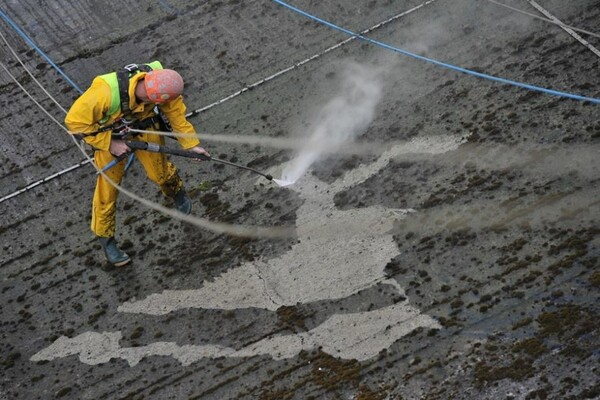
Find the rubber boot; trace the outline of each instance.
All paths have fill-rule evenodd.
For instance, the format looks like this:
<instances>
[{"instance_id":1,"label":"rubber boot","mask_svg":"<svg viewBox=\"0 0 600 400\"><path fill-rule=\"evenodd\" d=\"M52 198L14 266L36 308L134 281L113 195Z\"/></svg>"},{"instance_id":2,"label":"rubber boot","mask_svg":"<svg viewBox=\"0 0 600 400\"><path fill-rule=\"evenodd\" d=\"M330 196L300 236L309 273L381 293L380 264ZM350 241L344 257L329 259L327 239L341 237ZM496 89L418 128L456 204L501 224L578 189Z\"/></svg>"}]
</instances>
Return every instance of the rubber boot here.
<instances>
[{"instance_id":1,"label":"rubber boot","mask_svg":"<svg viewBox=\"0 0 600 400\"><path fill-rule=\"evenodd\" d=\"M179 211L184 214L189 215L191 212L192 206L192 202L190 198L187 194L185 190L182 188L176 195L174 198L175 205L178 211Z\"/></svg>"},{"instance_id":2,"label":"rubber boot","mask_svg":"<svg viewBox=\"0 0 600 400\"><path fill-rule=\"evenodd\" d=\"M114 237L104 238L106 237L98 237L98 241L99 241L103 249L106 258L108 262L117 267L123 266L127 264L131 261L130 257L124 252L119 249L115 240Z\"/></svg>"}]
</instances>

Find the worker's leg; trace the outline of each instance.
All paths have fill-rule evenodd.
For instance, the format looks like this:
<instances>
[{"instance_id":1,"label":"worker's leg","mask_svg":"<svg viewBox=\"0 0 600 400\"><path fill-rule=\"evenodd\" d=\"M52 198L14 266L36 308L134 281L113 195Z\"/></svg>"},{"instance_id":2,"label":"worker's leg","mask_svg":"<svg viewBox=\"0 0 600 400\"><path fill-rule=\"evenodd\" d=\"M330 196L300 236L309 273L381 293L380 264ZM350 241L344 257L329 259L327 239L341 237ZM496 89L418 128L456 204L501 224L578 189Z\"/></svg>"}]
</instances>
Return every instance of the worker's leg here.
<instances>
[{"instance_id":1,"label":"worker's leg","mask_svg":"<svg viewBox=\"0 0 600 400\"><path fill-rule=\"evenodd\" d=\"M99 173L97 180L93 201L91 229L98 237L112 237L115 235L116 223L116 203L118 192L116 188L112 185ZM125 159L116 165L104 172L114 183L120 184L124 171ZM101 169L115 158L109 151L95 151L94 157L96 165Z\"/></svg>"},{"instance_id":2,"label":"worker's leg","mask_svg":"<svg viewBox=\"0 0 600 400\"><path fill-rule=\"evenodd\" d=\"M174 198L178 192L182 189L183 185L182 181L177 172L176 168L167 158L164 154L145 151L137 151L136 155L138 159L143 166L149 178L158 185L165 196ZM144 141L155 143L163 146L164 142L161 136L150 134L143 136Z\"/></svg>"},{"instance_id":3,"label":"worker's leg","mask_svg":"<svg viewBox=\"0 0 600 400\"><path fill-rule=\"evenodd\" d=\"M135 152L140 162L144 167L149 178L159 186L164 195L174 199L176 208L182 213L187 214L191 213L192 204L191 200L184 189L182 181L178 174L175 166L168 160L164 154L145 151ZM164 145L164 140L162 136L147 134L140 140Z\"/></svg>"},{"instance_id":4,"label":"worker's leg","mask_svg":"<svg viewBox=\"0 0 600 400\"><path fill-rule=\"evenodd\" d=\"M130 263L130 257L124 252L120 250L114 237L116 228L116 203L118 191L105 177L100 174L97 179L93 202L91 229L96 235L101 245L107 260L115 266L122 266ZM125 159L104 172L109 179L116 184L120 184L124 173ZM97 166L101 169L115 158L107 151L96 151L94 157Z\"/></svg>"}]
</instances>

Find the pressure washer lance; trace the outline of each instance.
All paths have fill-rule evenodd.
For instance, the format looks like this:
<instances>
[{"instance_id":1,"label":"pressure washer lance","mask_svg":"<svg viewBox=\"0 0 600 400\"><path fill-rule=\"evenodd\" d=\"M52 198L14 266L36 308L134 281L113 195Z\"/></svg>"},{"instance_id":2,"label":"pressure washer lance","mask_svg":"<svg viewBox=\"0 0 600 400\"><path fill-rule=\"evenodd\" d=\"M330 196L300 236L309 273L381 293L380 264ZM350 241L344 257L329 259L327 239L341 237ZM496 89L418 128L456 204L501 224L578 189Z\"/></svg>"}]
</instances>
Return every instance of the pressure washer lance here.
<instances>
[{"instance_id":1,"label":"pressure washer lance","mask_svg":"<svg viewBox=\"0 0 600 400\"><path fill-rule=\"evenodd\" d=\"M253 172L264 177L270 181L273 181L273 177L269 174L265 174L255 169L231 162L191 151L183 150L159 145L155 143L151 143L140 141L126 141L127 146L132 150L142 150L151 152L168 154L190 158L199 159L205 161L212 161L221 163ZM109 169L131 154L129 153L125 153L118 157L105 166L102 170L103 172Z\"/></svg>"}]
</instances>

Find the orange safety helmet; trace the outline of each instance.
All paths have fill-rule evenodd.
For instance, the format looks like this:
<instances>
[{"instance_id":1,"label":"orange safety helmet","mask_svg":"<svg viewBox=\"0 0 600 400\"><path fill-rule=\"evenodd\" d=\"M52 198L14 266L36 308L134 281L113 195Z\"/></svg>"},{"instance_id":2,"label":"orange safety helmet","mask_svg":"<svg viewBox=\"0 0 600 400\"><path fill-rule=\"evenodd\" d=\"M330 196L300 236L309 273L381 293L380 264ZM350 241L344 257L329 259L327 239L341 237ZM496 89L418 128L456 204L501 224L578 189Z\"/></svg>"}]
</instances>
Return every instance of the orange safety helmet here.
<instances>
[{"instance_id":1,"label":"orange safety helmet","mask_svg":"<svg viewBox=\"0 0 600 400\"><path fill-rule=\"evenodd\" d=\"M150 100L155 103L164 103L175 99L183 93L184 83L180 74L173 70L167 69L161 69L159 70L153 70L147 73L144 79L144 83L147 95Z\"/></svg>"}]
</instances>

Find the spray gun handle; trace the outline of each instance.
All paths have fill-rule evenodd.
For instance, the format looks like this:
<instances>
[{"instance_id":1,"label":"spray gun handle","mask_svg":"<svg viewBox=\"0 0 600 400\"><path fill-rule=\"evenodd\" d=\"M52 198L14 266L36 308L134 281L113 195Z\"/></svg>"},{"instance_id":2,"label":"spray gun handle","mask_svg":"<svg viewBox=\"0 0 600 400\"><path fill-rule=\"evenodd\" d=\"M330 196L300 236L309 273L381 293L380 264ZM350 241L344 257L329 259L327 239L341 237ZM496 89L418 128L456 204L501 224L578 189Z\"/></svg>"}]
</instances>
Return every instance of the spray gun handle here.
<instances>
[{"instance_id":1,"label":"spray gun handle","mask_svg":"<svg viewBox=\"0 0 600 400\"><path fill-rule=\"evenodd\" d=\"M127 141L127 146L133 150L143 150L151 152L170 154L189 158L193 158L202 160L207 161L211 161L212 157L202 154L187 150L183 150L175 148L166 147L155 143L138 141Z\"/></svg>"}]
</instances>

